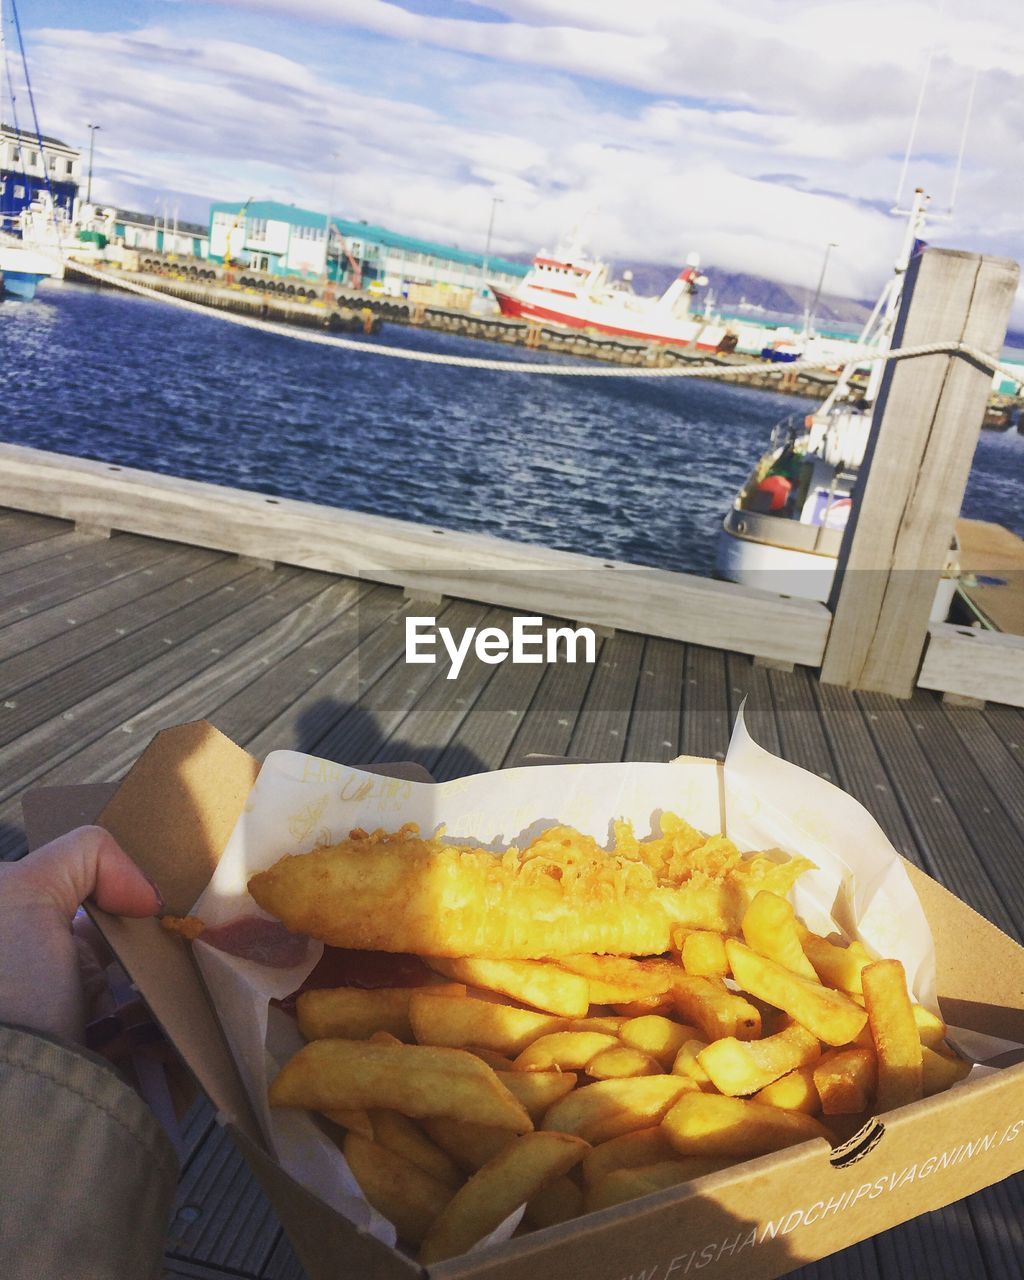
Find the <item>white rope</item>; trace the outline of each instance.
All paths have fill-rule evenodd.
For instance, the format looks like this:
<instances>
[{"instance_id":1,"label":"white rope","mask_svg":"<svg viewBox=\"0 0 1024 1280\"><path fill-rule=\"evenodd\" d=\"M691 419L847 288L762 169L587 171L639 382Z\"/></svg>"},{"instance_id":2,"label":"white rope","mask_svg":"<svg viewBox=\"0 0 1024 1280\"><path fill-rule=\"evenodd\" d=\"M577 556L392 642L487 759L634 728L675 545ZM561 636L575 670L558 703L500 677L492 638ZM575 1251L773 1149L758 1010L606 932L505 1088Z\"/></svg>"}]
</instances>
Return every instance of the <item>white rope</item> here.
<instances>
[{"instance_id":1,"label":"white rope","mask_svg":"<svg viewBox=\"0 0 1024 1280\"><path fill-rule=\"evenodd\" d=\"M596 378L726 378L763 372L777 367L787 374L823 369L821 361L807 360L788 362L780 366L757 362L724 366L659 367L549 364L533 361L503 360L435 353L362 342L250 317L199 303L89 267L76 261L72 269L99 282L245 328L315 344L397 359L472 369L517 373ZM930 355L961 355L993 373L998 371L1019 382L1024 380L1024 368L1014 368L1001 363L984 351L960 342L946 342L882 352L853 344L843 363L863 363L914 358Z\"/></svg>"}]
</instances>

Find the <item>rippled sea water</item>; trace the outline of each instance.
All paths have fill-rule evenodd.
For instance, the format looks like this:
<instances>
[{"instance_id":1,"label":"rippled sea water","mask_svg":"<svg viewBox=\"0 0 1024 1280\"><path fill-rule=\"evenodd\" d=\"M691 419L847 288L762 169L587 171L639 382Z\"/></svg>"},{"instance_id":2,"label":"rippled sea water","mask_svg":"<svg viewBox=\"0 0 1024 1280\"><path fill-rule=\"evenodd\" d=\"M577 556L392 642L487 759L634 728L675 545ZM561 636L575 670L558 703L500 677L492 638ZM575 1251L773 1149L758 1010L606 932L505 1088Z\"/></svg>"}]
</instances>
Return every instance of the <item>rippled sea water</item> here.
<instances>
[{"instance_id":1,"label":"rippled sea water","mask_svg":"<svg viewBox=\"0 0 1024 1280\"><path fill-rule=\"evenodd\" d=\"M0 304L0 384L3 390L3 438L10 442L267 493L676 570L710 574L716 532L725 511L780 417L812 408L808 400L696 380L653 382L636 379L559 378L426 365L316 346L240 328L156 301L70 284L49 284L32 303ZM1024 535L1024 435L984 432L964 503L964 515L999 522ZM522 349L387 326L375 343L510 360L522 358Z\"/></svg>"}]
</instances>

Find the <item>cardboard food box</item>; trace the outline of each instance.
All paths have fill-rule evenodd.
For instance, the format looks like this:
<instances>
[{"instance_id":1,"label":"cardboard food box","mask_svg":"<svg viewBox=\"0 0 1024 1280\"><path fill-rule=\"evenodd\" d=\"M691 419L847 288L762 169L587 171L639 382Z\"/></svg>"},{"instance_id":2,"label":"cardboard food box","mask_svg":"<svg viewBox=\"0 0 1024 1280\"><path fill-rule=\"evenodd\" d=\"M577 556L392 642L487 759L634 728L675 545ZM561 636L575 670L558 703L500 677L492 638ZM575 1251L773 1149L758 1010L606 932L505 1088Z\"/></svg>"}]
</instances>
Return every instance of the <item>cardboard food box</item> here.
<instances>
[{"instance_id":1,"label":"cardboard food box","mask_svg":"<svg viewBox=\"0 0 1024 1280\"><path fill-rule=\"evenodd\" d=\"M442 1280L560 1280L569 1275L595 1280L665 1280L690 1275L752 1279L776 1277L934 1208L942 1207L1024 1168L1024 1062L1018 1052L993 1059L992 1069L945 1093L890 1112L835 1150L821 1139L564 1224L490 1246L426 1269L356 1227L291 1178L271 1156L187 944L164 931L155 920L124 920L96 913L99 925L117 956L236 1140L277 1212L311 1280L333 1280L342 1275L398 1280L423 1274ZM120 785L53 788L27 795L24 812L33 847L84 821L100 820L161 886L170 912L184 915L203 892L249 800L260 765L211 726L202 721L160 733ZM914 866L905 864L935 939L935 980L943 1017L966 1034L1024 1044L1024 950ZM721 786L723 767L701 762ZM429 782L414 765L403 776Z\"/></svg>"}]
</instances>

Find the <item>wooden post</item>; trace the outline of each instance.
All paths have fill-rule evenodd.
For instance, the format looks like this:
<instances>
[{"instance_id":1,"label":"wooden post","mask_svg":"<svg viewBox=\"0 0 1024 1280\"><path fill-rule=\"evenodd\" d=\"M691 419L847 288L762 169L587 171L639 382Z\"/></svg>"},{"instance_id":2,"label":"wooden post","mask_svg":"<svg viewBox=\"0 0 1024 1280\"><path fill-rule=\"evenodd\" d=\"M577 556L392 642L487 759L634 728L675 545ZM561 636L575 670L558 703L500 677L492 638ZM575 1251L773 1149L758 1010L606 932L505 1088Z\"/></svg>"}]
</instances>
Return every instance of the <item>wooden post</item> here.
<instances>
[{"instance_id":1,"label":"wooden post","mask_svg":"<svg viewBox=\"0 0 1024 1280\"><path fill-rule=\"evenodd\" d=\"M930 611L952 539L991 386L991 372L961 356L933 355L889 363L881 386L830 601L833 621L821 669L822 681L904 697L912 694L926 639ZM911 261L893 340L893 348L961 341L996 357L1000 352L1018 279L1018 266L1010 260L932 248Z\"/></svg>"}]
</instances>

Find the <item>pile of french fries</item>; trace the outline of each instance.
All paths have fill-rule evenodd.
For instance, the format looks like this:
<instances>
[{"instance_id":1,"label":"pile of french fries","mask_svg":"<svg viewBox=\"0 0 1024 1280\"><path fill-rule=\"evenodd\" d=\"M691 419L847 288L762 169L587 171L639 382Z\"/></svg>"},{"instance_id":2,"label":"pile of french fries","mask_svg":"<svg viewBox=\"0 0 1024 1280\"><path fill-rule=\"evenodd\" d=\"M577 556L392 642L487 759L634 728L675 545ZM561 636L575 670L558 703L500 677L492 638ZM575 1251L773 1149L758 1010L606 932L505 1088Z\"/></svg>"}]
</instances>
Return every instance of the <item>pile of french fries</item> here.
<instances>
[{"instance_id":1,"label":"pile of french fries","mask_svg":"<svg viewBox=\"0 0 1024 1280\"><path fill-rule=\"evenodd\" d=\"M900 961L873 959L860 942L836 943L807 931L786 899L763 890L742 919L742 937L677 929L671 955L640 959L586 954L539 961L428 959L438 983L416 988L311 990L298 998L297 1017L307 1043L270 1085L271 1105L309 1108L324 1116L368 1200L426 1264L458 1255L488 1235L525 1203L520 1231L548 1226L814 1138L842 1142L872 1116L951 1087L971 1070L946 1044L944 1023L912 1000Z\"/></svg>"}]
</instances>

